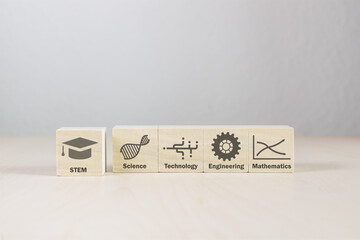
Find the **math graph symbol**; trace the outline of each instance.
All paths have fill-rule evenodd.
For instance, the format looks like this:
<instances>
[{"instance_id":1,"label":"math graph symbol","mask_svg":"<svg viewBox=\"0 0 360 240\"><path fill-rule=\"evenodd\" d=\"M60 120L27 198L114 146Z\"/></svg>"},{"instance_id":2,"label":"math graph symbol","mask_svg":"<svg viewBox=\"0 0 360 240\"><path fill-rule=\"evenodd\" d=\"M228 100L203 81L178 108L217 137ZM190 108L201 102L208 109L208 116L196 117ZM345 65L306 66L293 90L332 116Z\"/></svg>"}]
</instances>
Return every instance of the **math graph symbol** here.
<instances>
[{"instance_id":1,"label":"math graph symbol","mask_svg":"<svg viewBox=\"0 0 360 240\"><path fill-rule=\"evenodd\" d=\"M148 135L144 135L141 139L140 144L136 144L130 143L125 144L121 147L120 151L123 155L125 160L129 160L134 158L139 154L141 147L142 146L146 145L150 142L150 138L149 140Z\"/></svg>"},{"instance_id":2,"label":"math graph symbol","mask_svg":"<svg viewBox=\"0 0 360 240\"><path fill-rule=\"evenodd\" d=\"M198 141L195 142L195 147L192 147L191 145L191 141L188 141L188 145L186 147L185 144L185 139L186 138L182 137L182 143L180 144L173 144L173 146L171 147L163 147L164 150L174 150L182 155L182 159L184 160L184 151L188 150L189 152L189 157L191 158L194 150L198 149Z\"/></svg>"},{"instance_id":3,"label":"math graph symbol","mask_svg":"<svg viewBox=\"0 0 360 240\"><path fill-rule=\"evenodd\" d=\"M271 144L266 143L262 141L255 141L255 135L253 135L253 159L256 160L290 160L290 158L286 157L286 153L280 151L275 148L285 142L285 139L283 139L275 143ZM262 153L263 154L270 151L275 157L262 157ZM260 147L258 146L263 147L259 150L258 150L256 154L255 153L256 147Z\"/></svg>"}]
</instances>

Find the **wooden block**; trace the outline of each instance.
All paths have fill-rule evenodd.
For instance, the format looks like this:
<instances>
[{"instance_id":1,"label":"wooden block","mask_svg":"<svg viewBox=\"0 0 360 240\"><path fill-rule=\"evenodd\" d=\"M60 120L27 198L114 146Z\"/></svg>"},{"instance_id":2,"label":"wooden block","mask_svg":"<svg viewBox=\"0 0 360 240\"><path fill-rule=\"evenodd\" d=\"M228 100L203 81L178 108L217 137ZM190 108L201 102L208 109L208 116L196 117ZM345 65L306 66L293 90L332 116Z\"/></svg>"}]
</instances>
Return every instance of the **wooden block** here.
<instances>
[{"instance_id":1,"label":"wooden block","mask_svg":"<svg viewBox=\"0 0 360 240\"><path fill-rule=\"evenodd\" d=\"M207 126L204 130L204 172L248 172L248 128L239 126Z\"/></svg>"},{"instance_id":2,"label":"wooden block","mask_svg":"<svg viewBox=\"0 0 360 240\"><path fill-rule=\"evenodd\" d=\"M185 126L159 126L159 172L203 172L203 129L199 127Z\"/></svg>"},{"instance_id":3,"label":"wooden block","mask_svg":"<svg viewBox=\"0 0 360 240\"><path fill-rule=\"evenodd\" d=\"M249 172L294 172L294 129L288 126L260 126L256 127L249 128Z\"/></svg>"},{"instance_id":4,"label":"wooden block","mask_svg":"<svg viewBox=\"0 0 360 240\"><path fill-rule=\"evenodd\" d=\"M158 130L157 126L115 126L112 131L113 147L113 172L158 172Z\"/></svg>"},{"instance_id":5,"label":"wooden block","mask_svg":"<svg viewBox=\"0 0 360 240\"><path fill-rule=\"evenodd\" d=\"M104 175L106 168L106 128L61 128L56 131L56 148L57 170L57 175L62 176L72 176L95 175Z\"/></svg>"}]
</instances>

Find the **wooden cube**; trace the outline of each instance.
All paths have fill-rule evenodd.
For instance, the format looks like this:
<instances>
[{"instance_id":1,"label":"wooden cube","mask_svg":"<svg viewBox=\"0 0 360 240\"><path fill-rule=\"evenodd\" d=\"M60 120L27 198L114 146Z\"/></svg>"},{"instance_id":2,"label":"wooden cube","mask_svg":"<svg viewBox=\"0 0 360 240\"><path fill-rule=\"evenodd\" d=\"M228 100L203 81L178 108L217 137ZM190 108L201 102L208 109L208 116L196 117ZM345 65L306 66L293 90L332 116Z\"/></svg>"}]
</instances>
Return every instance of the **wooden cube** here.
<instances>
[{"instance_id":1,"label":"wooden cube","mask_svg":"<svg viewBox=\"0 0 360 240\"><path fill-rule=\"evenodd\" d=\"M294 172L294 129L288 126L257 126L249 129L249 172Z\"/></svg>"},{"instance_id":2,"label":"wooden cube","mask_svg":"<svg viewBox=\"0 0 360 240\"><path fill-rule=\"evenodd\" d=\"M193 126L159 126L159 172L203 172L203 129L199 127Z\"/></svg>"},{"instance_id":3,"label":"wooden cube","mask_svg":"<svg viewBox=\"0 0 360 240\"><path fill-rule=\"evenodd\" d=\"M95 175L104 175L106 168L106 128L61 128L56 131L56 148L57 170L57 175L62 176L72 176Z\"/></svg>"},{"instance_id":4,"label":"wooden cube","mask_svg":"<svg viewBox=\"0 0 360 240\"><path fill-rule=\"evenodd\" d=\"M248 172L248 128L239 126L207 126L204 130L204 172Z\"/></svg>"},{"instance_id":5,"label":"wooden cube","mask_svg":"<svg viewBox=\"0 0 360 240\"><path fill-rule=\"evenodd\" d=\"M158 130L157 126L115 126L112 131L113 147L113 172L158 172Z\"/></svg>"}]
</instances>

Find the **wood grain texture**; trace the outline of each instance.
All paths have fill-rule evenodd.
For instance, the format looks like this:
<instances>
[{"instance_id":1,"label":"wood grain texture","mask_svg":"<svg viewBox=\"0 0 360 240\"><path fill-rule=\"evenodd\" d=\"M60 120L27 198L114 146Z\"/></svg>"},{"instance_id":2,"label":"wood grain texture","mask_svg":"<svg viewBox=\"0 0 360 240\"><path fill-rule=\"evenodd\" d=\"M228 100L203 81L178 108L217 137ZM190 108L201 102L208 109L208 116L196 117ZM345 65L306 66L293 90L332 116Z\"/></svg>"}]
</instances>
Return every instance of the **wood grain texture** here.
<instances>
[{"instance_id":1,"label":"wood grain texture","mask_svg":"<svg viewBox=\"0 0 360 240\"><path fill-rule=\"evenodd\" d=\"M112 132L113 154L113 172L158 172L158 130L157 126L115 126ZM150 140L144 145L140 145L142 138Z\"/></svg>"},{"instance_id":2,"label":"wood grain texture","mask_svg":"<svg viewBox=\"0 0 360 240\"><path fill-rule=\"evenodd\" d=\"M360 186L360 137L295 137L296 169L295 174L270 173L259 173L193 174L189 173L163 174L154 173L140 174L121 174L109 172L99 177L56 177L54 136L32 137L1 136L0 142L0 234L2 239L111 239L115 238L130 239L359 239L360 194L358 190ZM109 145L109 167L112 171L112 145Z\"/></svg>"},{"instance_id":3,"label":"wood grain texture","mask_svg":"<svg viewBox=\"0 0 360 240\"><path fill-rule=\"evenodd\" d=\"M106 168L106 128L61 128L56 131L56 156L57 176L75 176L98 175L104 175ZM68 141L73 140L80 137L96 143L88 147L83 147L79 148L70 146L64 143ZM71 157L72 150L74 155L78 151L89 151L91 157L84 159L75 159Z\"/></svg>"}]
</instances>

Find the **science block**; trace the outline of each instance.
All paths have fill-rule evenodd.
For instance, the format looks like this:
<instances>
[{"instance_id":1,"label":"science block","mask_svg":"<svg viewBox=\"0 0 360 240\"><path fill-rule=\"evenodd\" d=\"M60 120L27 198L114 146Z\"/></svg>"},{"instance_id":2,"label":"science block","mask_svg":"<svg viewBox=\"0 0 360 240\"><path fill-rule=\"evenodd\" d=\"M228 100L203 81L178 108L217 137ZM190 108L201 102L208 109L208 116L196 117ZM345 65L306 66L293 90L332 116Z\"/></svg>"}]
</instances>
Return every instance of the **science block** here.
<instances>
[{"instance_id":1,"label":"science block","mask_svg":"<svg viewBox=\"0 0 360 240\"><path fill-rule=\"evenodd\" d=\"M113 147L113 172L158 172L158 130L157 126L115 126L112 131Z\"/></svg>"}]
</instances>

